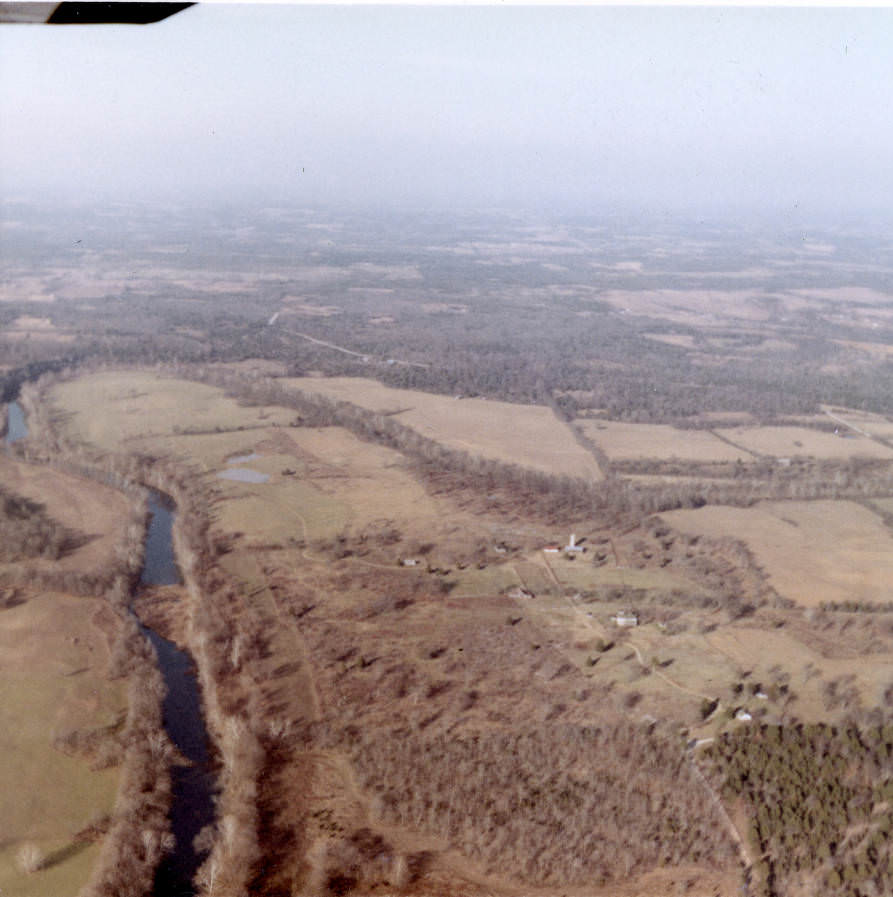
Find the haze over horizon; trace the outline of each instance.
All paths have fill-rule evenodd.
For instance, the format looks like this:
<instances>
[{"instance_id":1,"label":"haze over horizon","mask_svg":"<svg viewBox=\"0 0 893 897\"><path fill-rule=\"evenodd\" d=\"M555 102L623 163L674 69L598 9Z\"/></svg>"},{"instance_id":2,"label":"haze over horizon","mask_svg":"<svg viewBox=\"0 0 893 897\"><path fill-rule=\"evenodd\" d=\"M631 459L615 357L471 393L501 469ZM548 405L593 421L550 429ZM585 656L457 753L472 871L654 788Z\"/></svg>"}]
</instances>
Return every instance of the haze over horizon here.
<instances>
[{"instance_id":1,"label":"haze over horizon","mask_svg":"<svg viewBox=\"0 0 893 897\"><path fill-rule=\"evenodd\" d=\"M683 213L737 219L768 216L782 223L887 217L885 198L893 192L893 121L884 111L893 108L893 9L666 7L330 7L200 5L151 27L0 26L0 191L4 197L46 200L220 200L449 209L496 207L560 214L623 208L659 217Z\"/></svg>"}]
</instances>

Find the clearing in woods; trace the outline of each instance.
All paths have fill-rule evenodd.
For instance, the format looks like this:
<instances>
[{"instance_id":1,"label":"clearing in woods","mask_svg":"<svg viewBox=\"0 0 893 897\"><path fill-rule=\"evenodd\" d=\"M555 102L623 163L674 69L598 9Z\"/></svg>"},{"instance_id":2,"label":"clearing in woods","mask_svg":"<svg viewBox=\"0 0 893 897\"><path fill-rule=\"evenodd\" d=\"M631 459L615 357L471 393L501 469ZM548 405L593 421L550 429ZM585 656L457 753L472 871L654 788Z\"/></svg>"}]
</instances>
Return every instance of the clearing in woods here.
<instances>
[{"instance_id":1,"label":"clearing in woods","mask_svg":"<svg viewBox=\"0 0 893 897\"><path fill-rule=\"evenodd\" d=\"M745 542L779 594L805 607L817 606L823 602L844 601L882 602L890 600L890 585L893 581L893 539L877 515L860 505L850 501L821 500L809 502L761 502L749 509L715 506L672 512L662 515L674 528L692 534L739 539Z\"/></svg>"},{"instance_id":2,"label":"clearing in woods","mask_svg":"<svg viewBox=\"0 0 893 897\"><path fill-rule=\"evenodd\" d=\"M599 467L592 455L579 445L568 428L559 421L548 407L540 405L521 405L478 398L459 398L388 387L367 378L338 377L328 378L302 377L277 380L280 385L353 403L365 408L394 416L397 421L442 444L488 458L548 472L597 480L601 478Z\"/></svg>"},{"instance_id":3,"label":"clearing in woods","mask_svg":"<svg viewBox=\"0 0 893 897\"><path fill-rule=\"evenodd\" d=\"M750 452L729 445L708 431L679 429L665 424L641 424L608 420L580 420L579 424L587 436L594 442L613 460L656 458L665 459L676 458L681 460L698 462L754 460Z\"/></svg>"},{"instance_id":4,"label":"clearing in woods","mask_svg":"<svg viewBox=\"0 0 893 897\"><path fill-rule=\"evenodd\" d=\"M840 435L804 427L773 426L757 427L740 427L717 430L720 435L756 454L775 456L810 456L821 459L841 459L861 456L888 459L893 458L893 450L841 425Z\"/></svg>"},{"instance_id":5,"label":"clearing in woods","mask_svg":"<svg viewBox=\"0 0 893 897\"><path fill-rule=\"evenodd\" d=\"M826 720L830 717L825 695L826 683L838 679L852 679L853 690L848 709L855 710L857 701L861 701L866 709L884 704L884 692L893 680L893 653L873 653L868 663L863 656L834 657L810 644L799 633L742 625L723 627L705 636L708 649L723 653L730 663L731 671L750 671L746 681L750 687L742 693L742 703L752 711L769 702L755 697L751 691L758 683L773 701L777 697L771 683L779 679L780 669L790 675L789 691L797 696L791 706L798 718L805 720ZM847 639L845 635L839 642L845 644ZM858 655L858 651L848 651L852 655Z\"/></svg>"}]
</instances>

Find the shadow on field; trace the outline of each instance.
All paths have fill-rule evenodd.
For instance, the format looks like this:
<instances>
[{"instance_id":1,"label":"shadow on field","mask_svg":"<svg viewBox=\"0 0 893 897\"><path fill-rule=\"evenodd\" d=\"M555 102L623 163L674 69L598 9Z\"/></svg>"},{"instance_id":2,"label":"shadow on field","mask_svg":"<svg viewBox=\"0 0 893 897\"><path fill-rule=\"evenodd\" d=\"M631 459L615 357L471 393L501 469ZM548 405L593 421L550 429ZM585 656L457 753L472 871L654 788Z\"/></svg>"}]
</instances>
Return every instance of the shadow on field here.
<instances>
[{"instance_id":1,"label":"shadow on field","mask_svg":"<svg viewBox=\"0 0 893 897\"><path fill-rule=\"evenodd\" d=\"M68 845L55 851L47 856L41 865L42 868L47 869L60 864L72 858L90 846L90 842L85 840L75 841Z\"/></svg>"}]
</instances>

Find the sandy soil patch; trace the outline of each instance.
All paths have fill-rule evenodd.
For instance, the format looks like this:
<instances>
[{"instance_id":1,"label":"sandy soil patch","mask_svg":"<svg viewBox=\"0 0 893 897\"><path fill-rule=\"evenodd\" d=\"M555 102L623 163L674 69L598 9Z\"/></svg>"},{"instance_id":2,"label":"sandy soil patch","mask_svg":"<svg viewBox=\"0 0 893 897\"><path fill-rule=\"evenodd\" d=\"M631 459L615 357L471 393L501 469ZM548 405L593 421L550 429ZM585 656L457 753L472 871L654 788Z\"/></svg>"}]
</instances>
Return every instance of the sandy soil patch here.
<instances>
[{"instance_id":1,"label":"sandy soil patch","mask_svg":"<svg viewBox=\"0 0 893 897\"><path fill-rule=\"evenodd\" d=\"M718 461L753 460L750 452L730 446L708 431L678 429L664 424L640 424L617 421L586 420L579 422L585 433L611 458L620 459L653 458L675 458L692 461Z\"/></svg>"},{"instance_id":2,"label":"sandy soil patch","mask_svg":"<svg viewBox=\"0 0 893 897\"><path fill-rule=\"evenodd\" d=\"M843 436L812 429L796 427L747 427L720 429L717 433L755 453L776 456L787 456L802 455L825 459L846 458L860 456L879 458L893 458L893 450L841 426Z\"/></svg>"},{"instance_id":3,"label":"sandy soil patch","mask_svg":"<svg viewBox=\"0 0 893 897\"><path fill-rule=\"evenodd\" d=\"M459 399L417 391L389 388L368 378L282 378L281 384L353 403L372 410L395 414L397 420L437 442L481 456L553 473L584 477L591 480L599 479L601 474L595 459L575 441L569 429L558 421L550 409L544 406L520 405L481 399Z\"/></svg>"},{"instance_id":4,"label":"sandy soil patch","mask_svg":"<svg viewBox=\"0 0 893 897\"><path fill-rule=\"evenodd\" d=\"M893 538L875 514L860 505L847 501L816 501L812 502L762 502L753 508L707 507L696 510L676 511L663 515L671 525L685 532L710 536L738 538L745 542L768 574L771 584L781 595L802 605L815 606L824 601L858 601L883 602L893 599Z\"/></svg>"}]
</instances>

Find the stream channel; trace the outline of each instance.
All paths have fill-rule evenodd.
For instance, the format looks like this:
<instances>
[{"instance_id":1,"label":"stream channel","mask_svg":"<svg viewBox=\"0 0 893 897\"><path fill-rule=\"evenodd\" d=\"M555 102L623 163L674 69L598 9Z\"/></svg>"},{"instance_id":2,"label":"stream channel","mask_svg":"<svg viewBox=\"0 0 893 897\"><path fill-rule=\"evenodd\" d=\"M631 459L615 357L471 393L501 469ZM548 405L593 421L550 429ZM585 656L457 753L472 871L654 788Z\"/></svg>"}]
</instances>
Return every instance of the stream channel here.
<instances>
[{"instance_id":1,"label":"stream channel","mask_svg":"<svg viewBox=\"0 0 893 897\"><path fill-rule=\"evenodd\" d=\"M170 819L177 846L163 860L156 873L153 891L155 897L193 897L196 891L191 881L204 857L193 849L193 841L202 828L214 822L214 779L210 769L207 731L205 727L194 664L189 654L141 623L139 628L154 646L167 690L163 705L163 724L171 740L190 765L172 767L172 803ZM144 564L140 579L140 587L178 584L182 581L173 550L172 533L175 505L168 496L150 489L148 508L151 515L146 536ZM17 401L8 404L6 441L8 445L25 438L28 433L24 412Z\"/></svg>"},{"instance_id":2,"label":"stream channel","mask_svg":"<svg viewBox=\"0 0 893 897\"><path fill-rule=\"evenodd\" d=\"M208 735L205 727L194 664L189 654L141 623L141 629L154 646L167 691L163 706L163 722L170 739L189 762L188 766L177 765L172 768L173 797L170 818L176 845L174 851L166 856L157 870L154 886L155 897L191 897L195 892L191 881L204 856L193 849L193 841L202 828L214 822L213 788L214 780L209 767ZM145 547L145 559L140 581L141 586L170 585L182 582L175 560L172 541L172 526L176 507L170 497L150 489L149 508L150 518Z\"/></svg>"}]
</instances>

